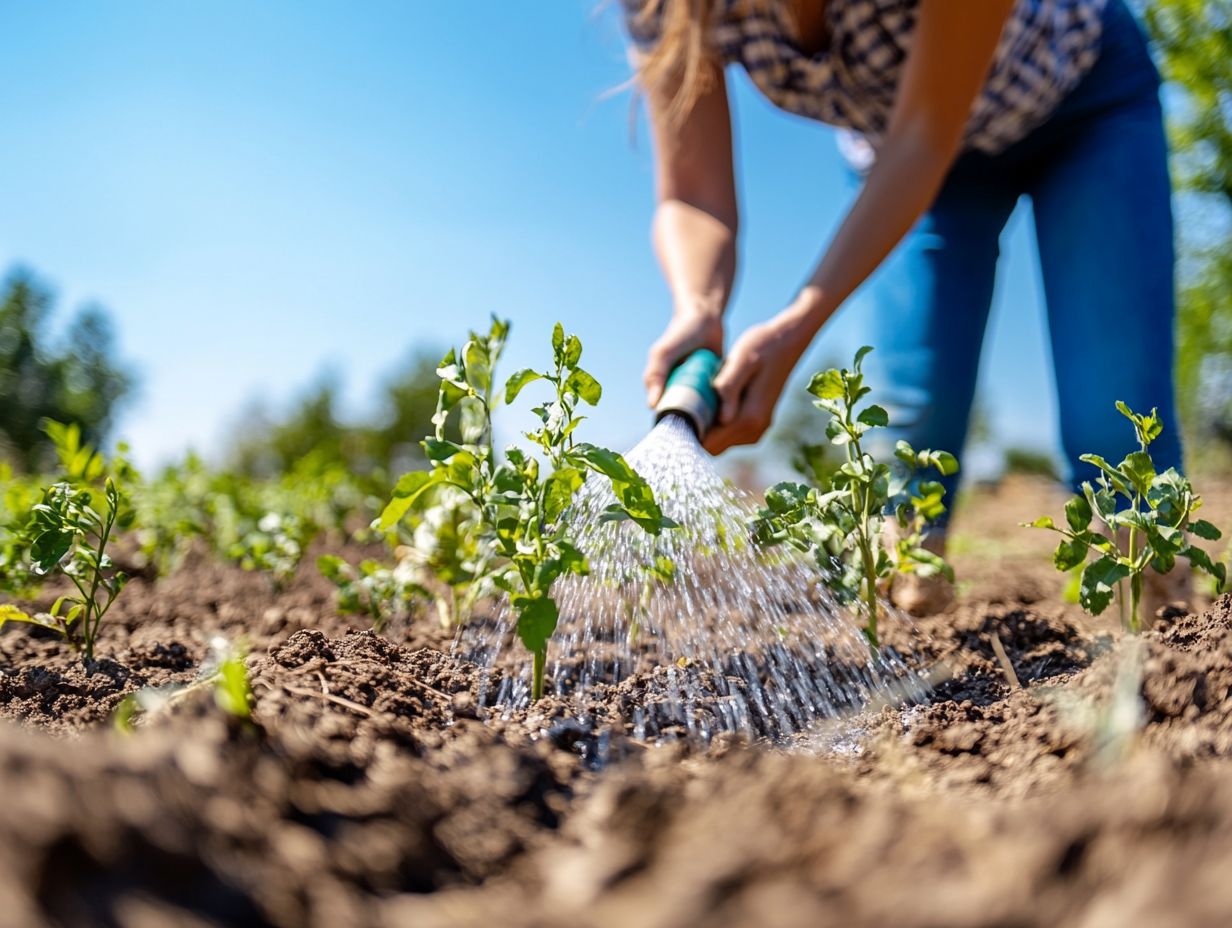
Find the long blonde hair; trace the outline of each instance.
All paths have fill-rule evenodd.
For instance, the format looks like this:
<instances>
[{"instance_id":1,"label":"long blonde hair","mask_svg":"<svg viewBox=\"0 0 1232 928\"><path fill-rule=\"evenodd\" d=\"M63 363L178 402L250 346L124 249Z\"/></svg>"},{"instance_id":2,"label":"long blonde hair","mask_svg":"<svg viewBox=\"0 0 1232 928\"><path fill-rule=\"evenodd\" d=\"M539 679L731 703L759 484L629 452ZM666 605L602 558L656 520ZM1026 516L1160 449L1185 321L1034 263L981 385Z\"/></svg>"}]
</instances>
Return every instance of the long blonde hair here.
<instances>
[{"instance_id":1,"label":"long blonde hair","mask_svg":"<svg viewBox=\"0 0 1232 928\"><path fill-rule=\"evenodd\" d=\"M709 26L717 0L640 0L641 6L633 20L635 29L658 25L658 39L650 50L637 57L637 81L648 90L667 89L670 93L669 117L674 121L680 121L686 116L700 97L708 90L715 77L715 68L708 66L712 51L709 35Z\"/></svg>"}]
</instances>

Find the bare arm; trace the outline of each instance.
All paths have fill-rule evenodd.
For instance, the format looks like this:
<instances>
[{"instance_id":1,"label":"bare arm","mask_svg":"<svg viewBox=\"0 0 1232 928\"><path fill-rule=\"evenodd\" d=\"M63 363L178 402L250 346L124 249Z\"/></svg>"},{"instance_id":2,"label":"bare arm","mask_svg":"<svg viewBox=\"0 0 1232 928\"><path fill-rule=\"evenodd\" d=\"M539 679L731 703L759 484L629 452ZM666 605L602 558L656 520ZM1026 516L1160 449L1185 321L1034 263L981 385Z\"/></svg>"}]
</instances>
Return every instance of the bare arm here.
<instances>
[{"instance_id":1,"label":"bare arm","mask_svg":"<svg viewBox=\"0 0 1232 928\"><path fill-rule=\"evenodd\" d=\"M959 149L971 108L986 78L1001 33L1015 0L923 0L911 51L905 64L899 91L888 129L864 188L797 301L814 322L814 332L879 265L934 200Z\"/></svg>"},{"instance_id":2,"label":"bare arm","mask_svg":"<svg viewBox=\"0 0 1232 928\"><path fill-rule=\"evenodd\" d=\"M769 425L775 404L792 369L822 324L878 266L934 200L961 145L962 136L974 102L986 78L1002 31L1015 0L921 0L915 35L900 81L897 100L874 166L861 193L813 273L790 306L772 320L750 330L734 346L715 384L723 398L721 425L709 434L706 447L716 453L730 446L757 441Z\"/></svg>"},{"instance_id":3,"label":"bare arm","mask_svg":"<svg viewBox=\"0 0 1232 928\"><path fill-rule=\"evenodd\" d=\"M644 380L651 406L657 402L670 367L691 351L706 346L721 354L723 346L722 315L731 293L735 277L738 212L733 166L731 120L723 74L719 66L714 64L711 84L683 121L674 123L666 116L671 98L669 89L649 89L647 99L653 133L658 204L653 225L654 246L674 303L673 317L663 335L650 349Z\"/></svg>"}]
</instances>

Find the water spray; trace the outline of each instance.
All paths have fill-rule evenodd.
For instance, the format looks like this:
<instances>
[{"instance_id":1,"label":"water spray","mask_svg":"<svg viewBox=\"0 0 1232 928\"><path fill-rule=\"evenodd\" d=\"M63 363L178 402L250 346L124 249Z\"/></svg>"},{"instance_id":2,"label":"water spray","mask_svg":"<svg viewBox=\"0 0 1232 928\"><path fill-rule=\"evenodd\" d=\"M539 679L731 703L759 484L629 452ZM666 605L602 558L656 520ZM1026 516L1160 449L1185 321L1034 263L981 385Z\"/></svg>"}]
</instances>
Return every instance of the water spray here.
<instances>
[{"instance_id":1,"label":"water spray","mask_svg":"<svg viewBox=\"0 0 1232 928\"><path fill-rule=\"evenodd\" d=\"M590 562L588 575L561 579L557 598L561 616L546 657L555 694L575 701L580 719L602 710L603 700L589 700L592 693L643 690L642 706L620 721L635 737L682 738L706 742L723 731L778 741L812 731L817 723L844 718L867 707L919 698L923 683L892 651L873 658L861 631L818 581L817 567L785 546L766 551L755 545L750 530L759 502L723 478L699 443L716 420L720 404L713 382L722 362L715 352L701 348L672 369L655 412L656 425L626 459L645 478L676 528L655 538L604 515L614 498L608 485L589 481L577 494L570 515L572 539ZM493 623L465 625L458 643L463 655L489 669L478 697L483 710L508 713L529 708L532 685L514 635L516 617L507 609ZM655 576L645 568L663 557L675 567L670 577Z\"/></svg>"},{"instance_id":2,"label":"water spray","mask_svg":"<svg viewBox=\"0 0 1232 928\"><path fill-rule=\"evenodd\" d=\"M721 360L717 354L707 349L699 349L689 355L671 371L660 400L655 409L655 421L659 422L669 415L679 415L690 424L699 440L703 438L717 417L720 401L713 383L721 365Z\"/></svg>"}]
</instances>

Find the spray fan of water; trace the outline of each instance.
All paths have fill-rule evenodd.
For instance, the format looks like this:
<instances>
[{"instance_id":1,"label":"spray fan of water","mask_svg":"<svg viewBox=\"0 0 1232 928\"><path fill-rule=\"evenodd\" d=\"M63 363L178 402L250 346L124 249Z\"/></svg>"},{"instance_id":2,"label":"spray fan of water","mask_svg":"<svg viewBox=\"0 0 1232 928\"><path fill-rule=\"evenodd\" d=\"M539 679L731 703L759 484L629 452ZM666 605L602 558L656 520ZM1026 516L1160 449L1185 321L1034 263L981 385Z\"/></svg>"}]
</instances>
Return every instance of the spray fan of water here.
<instances>
[{"instance_id":1,"label":"spray fan of water","mask_svg":"<svg viewBox=\"0 0 1232 928\"><path fill-rule=\"evenodd\" d=\"M891 652L874 659L853 617L825 593L816 567L784 549L761 550L748 537L756 501L720 477L685 420L668 415L625 457L647 479L664 510L680 527L653 538L629 523L602 522L599 515L614 500L606 483L586 481L569 516L573 542L588 556L590 575L562 580L556 592L561 618L548 650L548 692L574 703L573 710L585 721L603 715L630 728L635 737L683 737L705 743L721 731L778 741L807 732L819 723L849 716L871 705L909 701L924 694L924 682ZM460 634L457 651L485 668L484 706L509 713L529 705L531 661L514 634L514 619L506 607L492 623L470 625ZM658 557L670 558L676 569L670 579L652 577L643 568Z\"/></svg>"}]
</instances>

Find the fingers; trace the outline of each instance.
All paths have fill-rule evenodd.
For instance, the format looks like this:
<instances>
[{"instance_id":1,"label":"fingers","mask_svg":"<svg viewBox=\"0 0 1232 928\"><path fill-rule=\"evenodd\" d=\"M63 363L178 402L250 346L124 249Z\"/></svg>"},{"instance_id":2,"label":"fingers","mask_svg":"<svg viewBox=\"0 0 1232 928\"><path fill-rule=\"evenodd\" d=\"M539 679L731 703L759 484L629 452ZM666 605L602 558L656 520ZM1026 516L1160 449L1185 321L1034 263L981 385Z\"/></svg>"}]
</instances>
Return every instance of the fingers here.
<instances>
[{"instance_id":1,"label":"fingers","mask_svg":"<svg viewBox=\"0 0 1232 928\"><path fill-rule=\"evenodd\" d=\"M733 446L756 444L771 425L773 414L773 403L770 390L765 378L758 376L750 382L731 420L717 425L708 432L702 446L712 454L717 455Z\"/></svg>"},{"instance_id":2,"label":"fingers","mask_svg":"<svg viewBox=\"0 0 1232 928\"><path fill-rule=\"evenodd\" d=\"M761 369L761 358L756 349L746 349L744 339L735 345L731 354L723 363L714 381L714 387L720 398L720 409L718 420L721 425L728 425L735 422L746 388Z\"/></svg>"},{"instance_id":3,"label":"fingers","mask_svg":"<svg viewBox=\"0 0 1232 928\"><path fill-rule=\"evenodd\" d=\"M661 398L665 383L673 363L679 358L680 354L675 345L669 342L666 335L654 343L649 351L643 380L647 395L647 403L651 408L655 407Z\"/></svg>"},{"instance_id":4,"label":"fingers","mask_svg":"<svg viewBox=\"0 0 1232 928\"><path fill-rule=\"evenodd\" d=\"M722 348L722 334L721 321L717 322L689 317L676 317L649 350L643 380L646 391L648 405L653 408L660 400L667 379L673 367L687 355L698 348L709 347L721 354Z\"/></svg>"}]
</instances>

